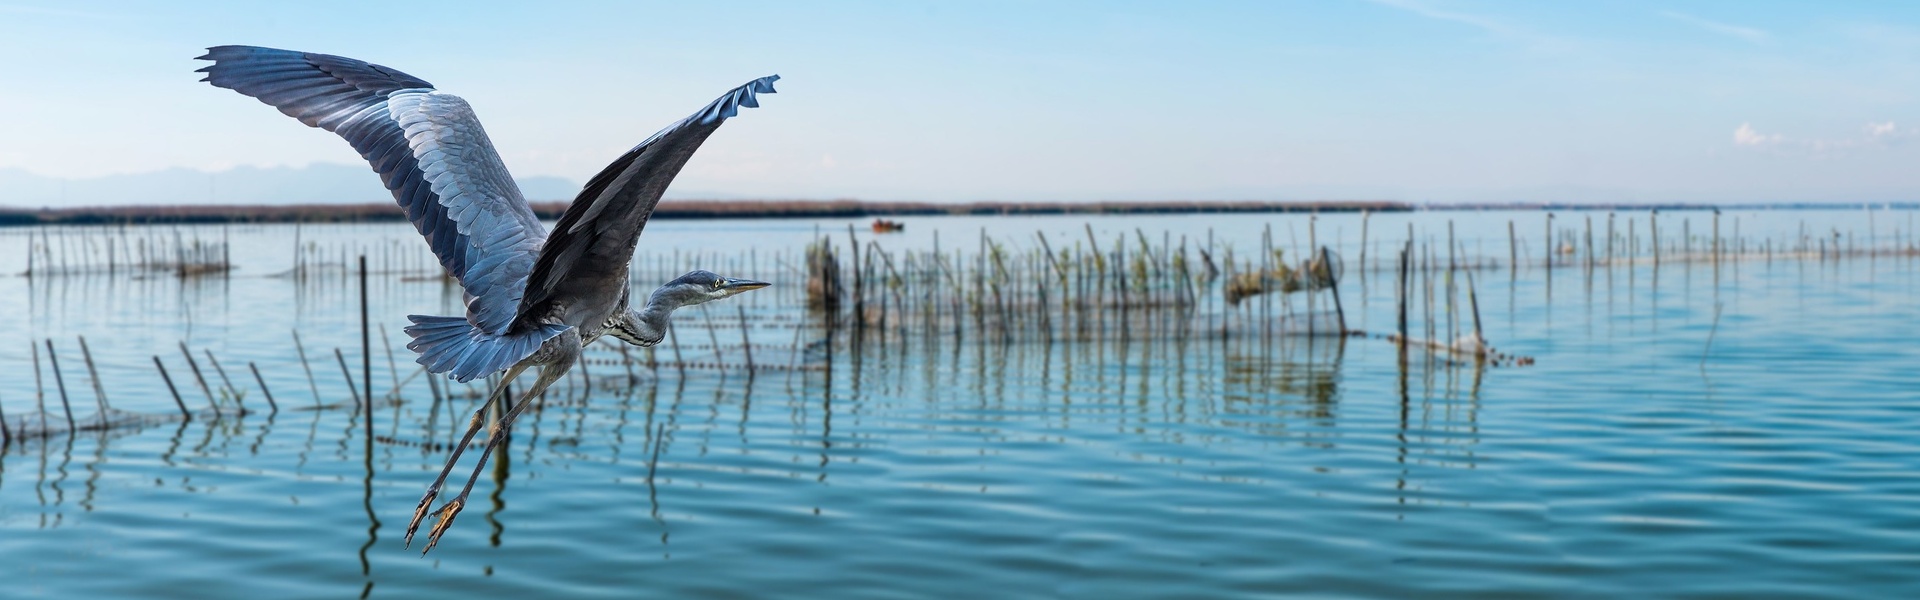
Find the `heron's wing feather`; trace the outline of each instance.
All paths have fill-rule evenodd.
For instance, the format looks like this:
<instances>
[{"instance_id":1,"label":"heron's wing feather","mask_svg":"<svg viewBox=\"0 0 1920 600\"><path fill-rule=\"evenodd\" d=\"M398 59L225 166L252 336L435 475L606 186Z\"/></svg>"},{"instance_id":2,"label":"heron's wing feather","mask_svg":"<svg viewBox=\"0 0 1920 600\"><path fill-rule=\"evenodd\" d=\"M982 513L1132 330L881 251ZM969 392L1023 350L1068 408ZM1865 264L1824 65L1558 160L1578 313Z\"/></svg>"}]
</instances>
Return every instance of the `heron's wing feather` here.
<instances>
[{"instance_id":1,"label":"heron's wing feather","mask_svg":"<svg viewBox=\"0 0 1920 600\"><path fill-rule=\"evenodd\" d=\"M757 93L774 93L773 83L780 78L776 75L757 79L731 90L692 115L661 130L626 153L595 175L564 213L540 253L528 282L521 314L539 314L537 307L557 297L565 281L622 281L638 238L666 188L706 138L742 107L758 107Z\"/></svg>"},{"instance_id":2,"label":"heron's wing feather","mask_svg":"<svg viewBox=\"0 0 1920 600\"><path fill-rule=\"evenodd\" d=\"M373 168L449 274L459 280L468 294L468 317L483 333L502 334L512 322L528 275L545 235L470 107L456 96L436 92L430 83L390 68L338 56L247 46L219 46L199 58L215 62L201 70L209 83L255 98L308 125L334 132L347 140Z\"/></svg>"},{"instance_id":3,"label":"heron's wing feather","mask_svg":"<svg viewBox=\"0 0 1920 600\"><path fill-rule=\"evenodd\" d=\"M436 243L433 248L445 265L458 254L463 270L453 271L466 290L469 319L482 331L493 334L506 334L519 308L527 279L546 235L467 103L458 97L440 93L418 94L400 93L389 98L391 117L403 130L428 193L447 216L434 229L452 227L455 239L444 248Z\"/></svg>"},{"instance_id":4,"label":"heron's wing feather","mask_svg":"<svg viewBox=\"0 0 1920 600\"><path fill-rule=\"evenodd\" d=\"M416 361L432 373L445 373L457 381L465 382L506 369L538 351L545 342L571 328L565 325L543 324L499 335L481 332L465 318L409 315L412 324L404 330L412 338L407 347L418 354Z\"/></svg>"}]
</instances>

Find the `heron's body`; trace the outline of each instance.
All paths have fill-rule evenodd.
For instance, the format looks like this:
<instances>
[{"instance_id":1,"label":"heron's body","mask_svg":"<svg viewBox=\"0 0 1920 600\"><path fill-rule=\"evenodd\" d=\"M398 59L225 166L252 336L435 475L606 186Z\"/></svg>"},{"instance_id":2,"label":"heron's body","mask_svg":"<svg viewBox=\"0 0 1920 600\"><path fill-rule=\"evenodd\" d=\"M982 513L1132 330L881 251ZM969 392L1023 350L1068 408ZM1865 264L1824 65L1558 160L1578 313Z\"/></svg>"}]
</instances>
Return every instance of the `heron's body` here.
<instances>
[{"instance_id":1,"label":"heron's body","mask_svg":"<svg viewBox=\"0 0 1920 600\"><path fill-rule=\"evenodd\" d=\"M308 125L340 134L368 161L444 267L465 289L465 316L409 316L410 347L426 369L464 382L506 370L502 386L529 367L540 367L540 376L516 405L498 392L474 414L470 429L420 503L406 536L409 541L462 451L481 427L483 413L496 397L507 409L482 452L482 466L521 410L579 359L583 346L609 333L630 344L652 346L664 337L672 311L767 285L696 270L659 288L636 307L629 294L628 267L641 232L666 187L706 138L741 107L755 107L757 93L772 93L773 75L731 90L696 113L661 130L608 165L587 184L550 233L540 225L467 102L397 70L344 57L249 46L210 47L206 81L255 98ZM443 506L427 547L431 549L459 511L480 470L478 466L460 495Z\"/></svg>"}]
</instances>

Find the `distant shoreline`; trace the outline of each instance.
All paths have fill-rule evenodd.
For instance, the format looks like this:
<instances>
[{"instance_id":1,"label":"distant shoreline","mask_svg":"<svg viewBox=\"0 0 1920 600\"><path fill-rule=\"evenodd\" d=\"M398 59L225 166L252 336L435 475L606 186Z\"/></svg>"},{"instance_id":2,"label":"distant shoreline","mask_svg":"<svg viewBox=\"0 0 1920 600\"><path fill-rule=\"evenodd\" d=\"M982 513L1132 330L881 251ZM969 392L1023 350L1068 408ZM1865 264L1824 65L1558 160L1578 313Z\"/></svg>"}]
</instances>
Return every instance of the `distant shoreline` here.
<instances>
[{"instance_id":1,"label":"distant shoreline","mask_svg":"<svg viewBox=\"0 0 1920 600\"><path fill-rule=\"evenodd\" d=\"M728 201L665 200L651 218L664 219L852 218L922 216L1194 214L1295 213L1529 210L1591 211L1816 210L1840 210L1875 208L1920 209L1920 202L1876 203L1687 204L1671 203L1598 204L1534 203L1418 204L1394 201L995 202L952 203L912 202L871 202L850 200ZM0 208L0 226L119 224L324 223L402 221L403 213L390 203L357 204L116 206L45 209ZM543 219L559 218L569 202L533 202L532 209Z\"/></svg>"}]
</instances>

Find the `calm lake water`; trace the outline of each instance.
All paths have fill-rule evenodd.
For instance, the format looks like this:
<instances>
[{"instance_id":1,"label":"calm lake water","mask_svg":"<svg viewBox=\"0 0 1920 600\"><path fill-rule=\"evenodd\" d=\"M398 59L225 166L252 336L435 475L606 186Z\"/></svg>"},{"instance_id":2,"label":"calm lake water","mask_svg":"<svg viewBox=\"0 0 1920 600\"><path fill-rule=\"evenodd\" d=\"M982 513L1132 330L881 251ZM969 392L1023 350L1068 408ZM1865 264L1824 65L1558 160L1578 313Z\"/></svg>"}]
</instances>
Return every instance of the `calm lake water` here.
<instances>
[{"instance_id":1,"label":"calm lake water","mask_svg":"<svg viewBox=\"0 0 1920 600\"><path fill-rule=\"evenodd\" d=\"M88 238L227 240L236 270L228 277L94 272L21 277L32 229L0 231L0 300L14 317L0 323L0 406L15 427L64 418L50 364L34 374L51 338L75 417L86 422L98 403L76 337L84 335L111 408L152 417L128 427L16 439L0 451L0 597L438 597L465 592L542 597L928 597L1529 596L1914 597L1920 588L1920 257L1888 253L1827 259L1761 253L1815 239L1854 249L1911 245L1911 213L1858 211L1726 213L1720 234L1752 251L1741 259L1636 261L1587 269L1583 220L1607 214L1442 212L1371 216L1364 248L1357 214L908 219L908 233L876 238L889 251L959 249L972 261L983 229L999 244L1031 249L1043 231L1055 249L1122 238L1258 255L1267 232L1292 261L1314 239L1343 256L1342 310L1365 337L1255 336L1247 325L1308 308L1303 294L1226 309L1215 282L1191 308L1105 326L1091 336L1000 335L932 328L829 337L805 311L799 248L820 234L845 244L848 221L656 221L642 242L640 285L695 266L776 282L775 288L680 313L675 343L625 363L613 345L523 418L445 540L426 558L400 541L416 501L476 405L479 386L454 386L443 401L414 372L401 330L407 313L455 314L461 298L428 272L423 247L403 225L76 229L52 233L76 257ZM1493 266L1473 271L1485 337L1502 352L1535 358L1535 365L1484 367L1401 356L1380 334L1394 328L1393 252L1411 224L1444 255L1451 220L1461 253ZM158 355L194 411L208 405L181 353L184 342L215 389L214 357L254 414L182 421L153 361ZM357 408L339 363L361 384L358 293L341 257L369 254L373 407ZM1661 238L1696 252L1710 246L1711 212L1661 214ZM1578 251L1543 269L1548 228ZM317 275L291 278L297 234ZM247 363L255 364L280 407L268 412ZM1508 221L1517 223L1522 267L1509 267ZM745 340L761 370L743 370Z\"/></svg>"}]
</instances>

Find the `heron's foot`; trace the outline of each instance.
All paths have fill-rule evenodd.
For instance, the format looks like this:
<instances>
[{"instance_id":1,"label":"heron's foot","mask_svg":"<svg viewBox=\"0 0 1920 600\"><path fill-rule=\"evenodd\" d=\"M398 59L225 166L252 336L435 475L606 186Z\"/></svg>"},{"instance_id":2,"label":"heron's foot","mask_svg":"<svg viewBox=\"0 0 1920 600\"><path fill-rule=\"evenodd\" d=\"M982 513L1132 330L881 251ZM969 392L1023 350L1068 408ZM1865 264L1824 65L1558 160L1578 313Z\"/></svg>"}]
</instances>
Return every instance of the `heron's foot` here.
<instances>
[{"instance_id":1,"label":"heron's foot","mask_svg":"<svg viewBox=\"0 0 1920 600\"><path fill-rule=\"evenodd\" d=\"M430 528L428 541L422 553L424 555L436 546L441 537L451 525L455 518L464 507L465 501L465 493L462 496L454 499L441 507L436 516L436 523Z\"/></svg>"},{"instance_id":2,"label":"heron's foot","mask_svg":"<svg viewBox=\"0 0 1920 600\"><path fill-rule=\"evenodd\" d=\"M430 508L439 491L440 486L437 481L436 484L430 487L419 502L407 528L404 539L405 545L410 548L411 541L424 517L428 514Z\"/></svg>"}]
</instances>

